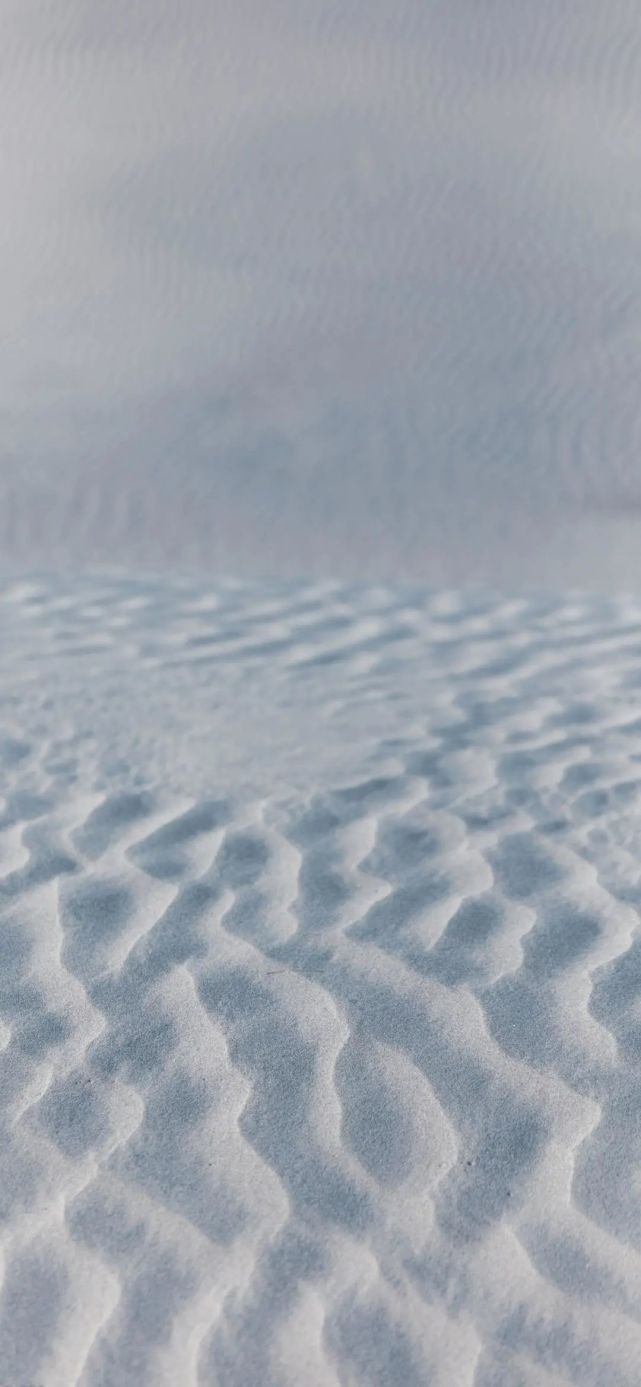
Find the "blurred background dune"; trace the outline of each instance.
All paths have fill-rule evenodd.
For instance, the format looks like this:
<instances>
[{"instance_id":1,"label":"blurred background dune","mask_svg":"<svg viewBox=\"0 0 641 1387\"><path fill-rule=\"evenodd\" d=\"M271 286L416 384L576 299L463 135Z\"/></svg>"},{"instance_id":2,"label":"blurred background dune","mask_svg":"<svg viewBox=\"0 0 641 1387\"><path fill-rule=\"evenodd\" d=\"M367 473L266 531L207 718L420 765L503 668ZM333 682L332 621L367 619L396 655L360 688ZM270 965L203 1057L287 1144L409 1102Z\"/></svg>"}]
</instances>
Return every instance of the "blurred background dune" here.
<instances>
[{"instance_id":1,"label":"blurred background dune","mask_svg":"<svg viewBox=\"0 0 641 1387\"><path fill-rule=\"evenodd\" d=\"M110 0L10 0L4 5L0 92L2 206L0 404L0 543L4 567L97 563L278 575L305 573L502 585L632 586L639 582L641 310L641 14L633 0L576 0L560 5L544 0L256 0Z\"/></svg>"}]
</instances>

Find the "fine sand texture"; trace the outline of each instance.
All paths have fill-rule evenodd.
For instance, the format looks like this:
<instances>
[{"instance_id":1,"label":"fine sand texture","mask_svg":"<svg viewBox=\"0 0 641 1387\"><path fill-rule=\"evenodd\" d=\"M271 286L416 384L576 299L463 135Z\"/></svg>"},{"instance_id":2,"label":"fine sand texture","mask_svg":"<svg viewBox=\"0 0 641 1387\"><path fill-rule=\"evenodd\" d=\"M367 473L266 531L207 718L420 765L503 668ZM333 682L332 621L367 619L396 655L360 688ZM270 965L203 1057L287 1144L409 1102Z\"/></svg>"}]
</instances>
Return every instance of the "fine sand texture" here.
<instances>
[{"instance_id":1,"label":"fine sand texture","mask_svg":"<svg viewBox=\"0 0 641 1387\"><path fill-rule=\"evenodd\" d=\"M3 596L0 633L0 1201L1 1208L0 1381L3 1387L254 1387L638 1387L641 1374L641 607L635 600L577 597L500 600L488 595L315 584L239 586L105 576L13 582Z\"/></svg>"}]
</instances>

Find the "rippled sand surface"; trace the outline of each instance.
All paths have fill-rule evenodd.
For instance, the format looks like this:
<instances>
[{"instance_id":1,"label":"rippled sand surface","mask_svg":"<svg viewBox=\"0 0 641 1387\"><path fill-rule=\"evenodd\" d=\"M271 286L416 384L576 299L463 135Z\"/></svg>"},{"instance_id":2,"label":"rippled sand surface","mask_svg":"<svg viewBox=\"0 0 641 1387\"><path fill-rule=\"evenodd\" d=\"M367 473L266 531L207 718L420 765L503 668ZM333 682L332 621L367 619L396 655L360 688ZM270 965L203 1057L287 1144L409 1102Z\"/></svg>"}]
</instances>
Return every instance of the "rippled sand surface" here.
<instances>
[{"instance_id":1,"label":"rippled sand surface","mask_svg":"<svg viewBox=\"0 0 641 1387\"><path fill-rule=\"evenodd\" d=\"M638 927L641 833L641 606L637 601L580 598L509 600L405 589L145 582L101 577L70 582L37 578L12 585L3 598L0 651L2 804L0 816L0 1189L4 1267L0 1303L0 1382L51 1387L157 1384L533 1387L560 1383L637 1387L641 1357L641 950Z\"/></svg>"}]
</instances>

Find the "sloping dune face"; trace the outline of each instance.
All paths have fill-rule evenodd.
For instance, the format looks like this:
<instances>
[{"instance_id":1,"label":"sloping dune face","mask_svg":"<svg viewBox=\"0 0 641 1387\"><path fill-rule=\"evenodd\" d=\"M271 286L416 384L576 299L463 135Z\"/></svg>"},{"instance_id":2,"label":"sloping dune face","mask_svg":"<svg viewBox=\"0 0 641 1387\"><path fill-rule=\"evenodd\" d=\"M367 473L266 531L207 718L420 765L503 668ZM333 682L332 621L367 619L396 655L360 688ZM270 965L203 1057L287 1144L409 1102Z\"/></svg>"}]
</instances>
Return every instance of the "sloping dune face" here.
<instances>
[{"instance_id":1,"label":"sloping dune face","mask_svg":"<svg viewBox=\"0 0 641 1387\"><path fill-rule=\"evenodd\" d=\"M318 574L459 584L629 586L641 582L638 383L641 375L641 11L637 0L111 0L3 0L0 90L2 233L0 375L0 551L4 559L52 566L79 559L163 569L173 561L248 576Z\"/></svg>"},{"instance_id":2,"label":"sloping dune face","mask_svg":"<svg viewBox=\"0 0 641 1387\"><path fill-rule=\"evenodd\" d=\"M0 819L0 1180L4 1261L0 1305L0 1381L61 1386L168 1384L515 1387L562 1383L638 1387L641 1337L639 848L641 843L640 605L622 600L507 601L386 589L138 583L104 578L74 584L35 580L9 589L2 611L0 738L3 798Z\"/></svg>"}]
</instances>

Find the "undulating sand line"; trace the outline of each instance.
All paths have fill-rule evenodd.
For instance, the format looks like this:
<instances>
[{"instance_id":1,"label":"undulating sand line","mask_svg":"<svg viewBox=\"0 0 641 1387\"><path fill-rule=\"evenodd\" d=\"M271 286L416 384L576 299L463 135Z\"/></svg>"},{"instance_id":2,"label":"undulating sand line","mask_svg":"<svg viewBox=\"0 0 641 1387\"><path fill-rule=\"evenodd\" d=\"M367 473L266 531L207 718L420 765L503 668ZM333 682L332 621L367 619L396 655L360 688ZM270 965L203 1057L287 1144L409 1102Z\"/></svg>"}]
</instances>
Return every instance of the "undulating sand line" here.
<instances>
[{"instance_id":1,"label":"undulating sand line","mask_svg":"<svg viewBox=\"0 0 641 1387\"><path fill-rule=\"evenodd\" d=\"M499 600L489 596L317 585L220 586L103 577L15 582L4 595L0 657L0 1183L3 1271L0 1305L0 1384L56 1387L158 1383L500 1387L568 1383L638 1387L641 1356L640 1067L641 605L630 599Z\"/></svg>"}]
</instances>

